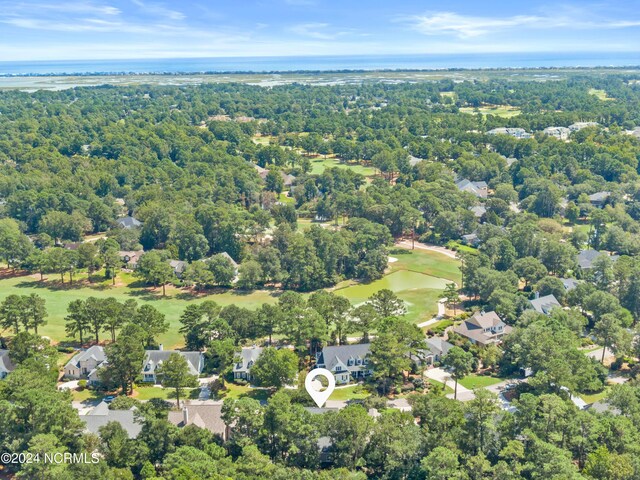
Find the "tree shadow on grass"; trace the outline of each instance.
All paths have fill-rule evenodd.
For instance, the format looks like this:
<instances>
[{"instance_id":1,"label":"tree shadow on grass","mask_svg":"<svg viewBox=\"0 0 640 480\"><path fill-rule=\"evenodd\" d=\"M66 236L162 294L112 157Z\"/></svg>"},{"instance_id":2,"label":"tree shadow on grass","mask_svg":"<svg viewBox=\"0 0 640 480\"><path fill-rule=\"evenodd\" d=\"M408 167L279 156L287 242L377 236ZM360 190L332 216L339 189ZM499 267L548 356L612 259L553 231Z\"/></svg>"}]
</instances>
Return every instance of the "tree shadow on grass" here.
<instances>
[{"instance_id":1,"label":"tree shadow on grass","mask_svg":"<svg viewBox=\"0 0 640 480\"><path fill-rule=\"evenodd\" d=\"M15 284L14 287L19 288L27 288L44 289L52 291L67 291L78 290L87 288L99 291L103 291L108 290L113 287L100 284L93 284L81 281L76 281L72 284L67 282L63 283L59 281L43 281L35 280L33 281L25 281Z\"/></svg>"}]
</instances>

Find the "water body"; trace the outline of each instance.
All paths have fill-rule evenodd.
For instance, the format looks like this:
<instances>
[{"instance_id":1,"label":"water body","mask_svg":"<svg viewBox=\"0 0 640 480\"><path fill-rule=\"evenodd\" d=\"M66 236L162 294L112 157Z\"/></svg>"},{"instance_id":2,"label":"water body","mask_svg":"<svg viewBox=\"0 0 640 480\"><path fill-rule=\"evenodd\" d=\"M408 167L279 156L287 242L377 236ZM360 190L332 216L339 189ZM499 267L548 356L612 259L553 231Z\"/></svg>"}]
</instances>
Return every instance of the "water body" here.
<instances>
[{"instance_id":1,"label":"water body","mask_svg":"<svg viewBox=\"0 0 640 480\"><path fill-rule=\"evenodd\" d=\"M230 57L208 58L156 59L34 61L0 62L0 76L29 75L153 74L248 72L272 72L370 70L418 70L508 68L575 67L615 67L640 66L640 53L548 53L498 54L412 55L309 56L301 57Z\"/></svg>"}]
</instances>

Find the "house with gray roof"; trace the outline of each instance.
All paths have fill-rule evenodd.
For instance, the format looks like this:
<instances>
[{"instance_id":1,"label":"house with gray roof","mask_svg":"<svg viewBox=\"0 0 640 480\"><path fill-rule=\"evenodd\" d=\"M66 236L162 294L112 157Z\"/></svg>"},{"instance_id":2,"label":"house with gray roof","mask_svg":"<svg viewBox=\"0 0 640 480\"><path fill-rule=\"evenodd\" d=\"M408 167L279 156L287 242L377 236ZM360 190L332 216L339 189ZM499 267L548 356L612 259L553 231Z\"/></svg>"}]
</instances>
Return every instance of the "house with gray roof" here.
<instances>
[{"instance_id":1,"label":"house with gray roof","mask_svg":"<svg viewBox=\"0 0 640 480\"><path fill-rule=\"evenodd\" d=\"M601 191L595 193L588 196L591 205L597 208L603 208L606 202L611 195L611 192L607 191Z\"/></svg>"},{"instance_id":2,"label":"house with gray roof","mask_svg":"<svg viewBox=\"0 0 640 480\"><path fill-rule=\"evenodd\" d=\"M233 375L234 379L239 379L246 380L250 382L252 378L250 371L253 366L263 351L262 347L254 346L250 347L243 347L240 352L236 356L236 361L233 367Z\"/></svg>"},{"instance_id":3,"label":"house with gray roof","mask_svg":"<svg viewBox=\"0 0 640 480\"><path fill-rule=\"evenodd\" d=\"M136 419L134 414L136 409L135 406L128 410L110 410L108 403L102 402L84 415L78 416L85 424L85 431L95 434L99 434L99 429L111 422L116 422L120 424L127 433L129 438L136 438L140 432L143 425Z\"/></svg>"},{"instance_id":4,"label":"house with gray roof","mask_svg":"<svg viewBox=\"0 0 640 480\"><path fill-rule=\"evenodd\" d=\"M129 229L138 228L142 226L142 222L141 222L135 218L130 216L126 216L118 219L116 221L117 226L122 228Z\"/></svg>"},{"instance_id":5,"label":"house with gray roof","mask_svg":"<svg viewBox=\"0 0 640 480\"><path fill-rule=\"evenodd\" d=\"M159 383L157 372L158 368L168 359L170 355L176 353L182 356L187 362L189 370L189 374L194 375L199 375L202 371L204 367L204 354L201 352L195 352L171 350L163 350L161 346L161 350L149 350L145 351L145 358L142 370L143 382L150 382L155 384Z\"/></svg>"},{"instance_id":6,"label":"house with gray roof","mask_svg":"<svg viewBox=\"0 0 640 480\"><path fill-rule=\"evenodd\" d=\"M343 345L335 346L325 346L322 351L316 354L316 368L324 368L330 371L334 374L336 384L344 384L348 383L352 380L356 381L372 375L373 371L369 364L368 356L370 352L370 343L364 344Z\"/></svg>"},{"instance_id":7,"label":"house with gray roof","mask_svg":"<svg viewBox=\"0 0 640 480\"><path fill-rule=\"evenodd\" d=\"M505 324L500 318L495 311L487 312L481 311L466 319L459 325L453 329L454 333L462 336L468 339L471 343L476 344L482 347L501 343L503 337L512 331L512 327Z\"/></svg>"},{"instance_id":8,"label":"house with gray roof","mask_svg":"<svg viewBox=\"0 0 640 480\"><path fill-rule=\"evenodd\" d=\"M456 186L459 190L464 192L468 192L474 195L479 198L486 198L488 195L488 187L486 182L482 181L473 182L467 179L462 179L456 182Z\"/></svg>"},{"instance_id":9,"label":"house with gray roof","mask_svg":"<svg viewBox=\"0 0 640 480\"><path fill-rule=\"evenodd\" d=\"M0 379L4 378L11 372L15 369L15 366L11 360L9 355L9 351L4 349L0 349Z\"/></svg>"},{"instance_id":10,"label":"house with gray roof","mask_svg":"<svg viewBox=\"0 0 640 480\"><path fill-rule=\"evenodd\" d=\"M537 292L535 298L529 301L532 308L537 312L546 315L550 315L554 308L561 308L561 305L558 301L554 295L539 296Z\"/></svg>"},{"instance_id":11,"label":"house with gray roof","mask_svg":"<svg viewBox=\"0 0 640 480\"><path fill-rule=\"evenodd\" d=\"M173 410L168 413L168 421L179 428L183 428L189 425L194 425L200 428L205 429L219 436L224 441L228 440L229 436L230 430L222 418L222 408L223 402L217 401L207 401L200 404L184 403L181 410Z\"/></svg>"},{"instance_id":12,"label":"house with gray roof","mask_svg":"<svg viewBox=\"0 0 640 480\"><path fill-rule=\"evenodd\" d=\"M142 249L137 251L118 251L120 258L127 268L133 270L137 268L139 260L145 253Z\"/></svg>"},{"instance_id":13,"label":"house with gray roof","mask_svg":"<svg viewBox=\"0 0 640 480\"><path fill-rule=\"evenodd\" d=\"M578 131L583 129L585 128L597 126L600 125L596 122L577 122L567 127L573 132Z\"/></svg>"},{"instance_id":14,"label":"house with gray roof","mask_svg":"<svg viewBox=\"0 0 640 480\"><path fill-rule=\"evenodd\" d=\"M475 217L479 219L483 217L485 214L487 210L484 206L480 205L481 206L474 206L469 208L469 210L473 213Z\"/></svg>"},{"instance_id":15,"label":"house with gray roof","mask_svg":"<svg viewBox=\"0 0 640 480\"><path fill-rule=\"evenodd\" d=\"M107 361L105 351L103 347L98 345L94 345L88 349L79 352L64 366L63 373L64 377L70 379L87 379L89 384L94 384L99 381L97 373L99 368L104 367Z\"/></svg>"},{"instance_id":16,"label":"house with gray roof","mask_svg":"<svg viewBox=\"0 0 640 480\"><path fill-rule=\"evenodd\" d=\"M473 246L478 246L481 242L481 241L476 232L472 232L474 233L463 235L462 234L461 239L466 245Z\"/></svg>"},{"instance_id":17,"label":"house with gray roof","mask_svg":"<svg viewBox=\"0 0 640 480\"><path fill-rule=\"evenodd\" d=\"M580 281L574 278L560 278L561 283L562 282L564 287L567 292L572 290L576 288Z\"/></svg>"},{"instance_id":18,"label":"house with gray roof","mask_svg":"<svg viewBox=\"0 0 640 480\"><path fill-rule=\"evenodd\" d=\"M511 136L515 138L522 139L527 139L532 137L532 134L527 132L522 128L503 127L499 127L486 132L487 135L506 135Z\"/></svg>"},{"instance_id":19,"label":"house with gray roof","mask_svg":"<svg viewBox=\"0 0 640 480\"><path fill-rule=\"evenodd\" d=\"M172 259L173 260L169 260L169 264L172 268L175 274L179 279L188 267L188 263L184 261Z\"/></svg>"},{"instance_id":20,"label":"house with gray roof","mask_svg":"<svg viewBox=\"0 0 640 480\"><path fill-rule=\"evenodd\" d=\"M415 355L411 357L418 367L425 365L432 365L437 362L441 362L453 345L442 338L442 337L435 336L425 339L425 348L417 351Z\"/></svg>"},{"instance_id":21,"label":"house with gray roof","mask_svg":"<svg viewBox=\"0 0 640 480\"><path fill-rule=\"evenodd\" d=\"M602 252L592 249L587 249L579 252L576 257L576 261L579 267L583 270L588 270L593 268L595 260L602 255L609 256L612 262L618 261L619 255L610 255L606 252Z\"/></svg>"},{"instance_id":22,"label":"house with gray roof","mask_svg":"<svg viewBox=\"0 0 640 480\"><path fill-rule=\"evenodd\" d=\"M567 140L571 134L571 130L566 127L548 127L543 130L543 134L545 135L554 137L560 140Z\"/></svg>"},{"instance_id":23,"label":"house with gray roof","mask_svg":"<svg viewBox=\"0 0 640 480\"><path fill-rule=\"evenodd\" d=\"M414 167L415 166L421 162L425 161L425 159L413 156L410 156L409 158L409 162L410 166Z\"/></svg>"}]
</instances>

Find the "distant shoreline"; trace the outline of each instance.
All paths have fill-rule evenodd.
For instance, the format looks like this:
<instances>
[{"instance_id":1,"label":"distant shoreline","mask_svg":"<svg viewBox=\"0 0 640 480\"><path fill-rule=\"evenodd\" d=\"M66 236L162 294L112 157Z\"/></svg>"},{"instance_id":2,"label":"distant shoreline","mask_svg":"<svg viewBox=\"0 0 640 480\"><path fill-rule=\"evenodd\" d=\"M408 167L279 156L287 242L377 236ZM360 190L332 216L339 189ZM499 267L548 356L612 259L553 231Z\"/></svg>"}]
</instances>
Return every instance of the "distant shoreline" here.
<instances>
[{"instance_id":1,"label":"distant shoreline","mask_svg":"<svg viewBox=\"0 0 640 480\"><path fill-rule=\"evenodd\" d=\"M633 65L607 66L555 66L491 67L461 67L439 68L435 67L417 68L329 69L271 70L222 70L200 71L147 71L143 72L129 71L62 72L32 73L0 73L0 78L43 77L95 77L118 76L178 76L203 75L296 75L346 74L379 73L397 73L462 72L466 73L475 71L488 72L507 72L512 71L516 72L537 71L554 72L571 71L575 72L601 70L609 71L620 70L640 70L640 64Z\"/></svg>"}]
</instances>

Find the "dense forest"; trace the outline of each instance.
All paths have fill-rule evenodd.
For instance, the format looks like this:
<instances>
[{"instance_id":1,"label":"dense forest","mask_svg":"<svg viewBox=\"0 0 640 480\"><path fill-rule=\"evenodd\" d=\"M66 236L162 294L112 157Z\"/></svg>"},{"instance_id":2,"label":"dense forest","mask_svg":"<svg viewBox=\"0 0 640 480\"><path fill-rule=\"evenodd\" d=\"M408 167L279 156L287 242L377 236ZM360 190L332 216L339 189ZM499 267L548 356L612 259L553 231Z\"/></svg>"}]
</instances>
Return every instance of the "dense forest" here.
<instances>
[{"instance_id":1,"label":"dense forest","mask_svg":"<svg viewBox=\"0 0 640 480\"><path fill-rule=\"evenodd\" d=\"M222 417L233 430L227 442L196 426L179 429L166 420L171 403L119 397L112 408L137 407L143 426L137 439L130 439L118 424L109 424L97 435L85 434L68 392L56 390L58 351L37 333L47 314L39 296L9 295L0 306L0 332L16 367L0 384L0 450L10 452L100 452L100 462L74 465L6 465L21 478L312 479L640 479L640 344L635 337L640 314L640 75L574 73L566 79L538 81L505 80L309 86L299 84L266 88L241 84L75 88L53 92L0 91L0 254L6 275L48 275L72 283L78 274L102 272L114 285L123 265L122 252L143 252L133 274L147 285L189 287L195 294L217 288L244 291L270 287L280 293L276 304L250 309L207 302L188 306L179 318L186 348L205 352L210 372L228 374L238 347L257 343L291 345L293 351L269 349L256 377L269 389L268 402L245 397L225 400ZM482 348L449 331L453 352L445 363L457 381L479 368L507 378L530 375L514 389L511 409L502 409L496 395L480 388L467 403L445 396L445 390L416 377L414 358L422 349L426 335L440 334L405 321L405 305L386 289L359 306L324 290L347 280L366 283L383 277L394 241L403 238L453 249L461 262L462 283L444 293L455 312L447 328L480 311L494 311L512 330L501 345ZM110 360L104 379L126 394L140 372L131 366L167 327L161 309L92 298L68 304L67 333L73 338L108 333ZM314 415L300 390L284 388L310 367L322 346L346 344L355 333L370 345L374 377L367 381L373 394L336 412ZM579 409L572 396L607 393L604 409ZM409 372L413 373L409 412L387 407L387 397L406 393ZM553 294L560 308L536 313L530 301ZM505 127L530 132L526 137L486 132ZM544 132L548 127L568 127L565 139ZM602 359L583 354L591 346L602 346ZM506 105L516 116L485 113ZM613 385L607 380L620 374L626 381ZM133 222L132 229L118 224L123 218ZM318 160L334 162L319 169ZM615 358L604 366L607 351Z\"/></svg>"}]
</instances>

